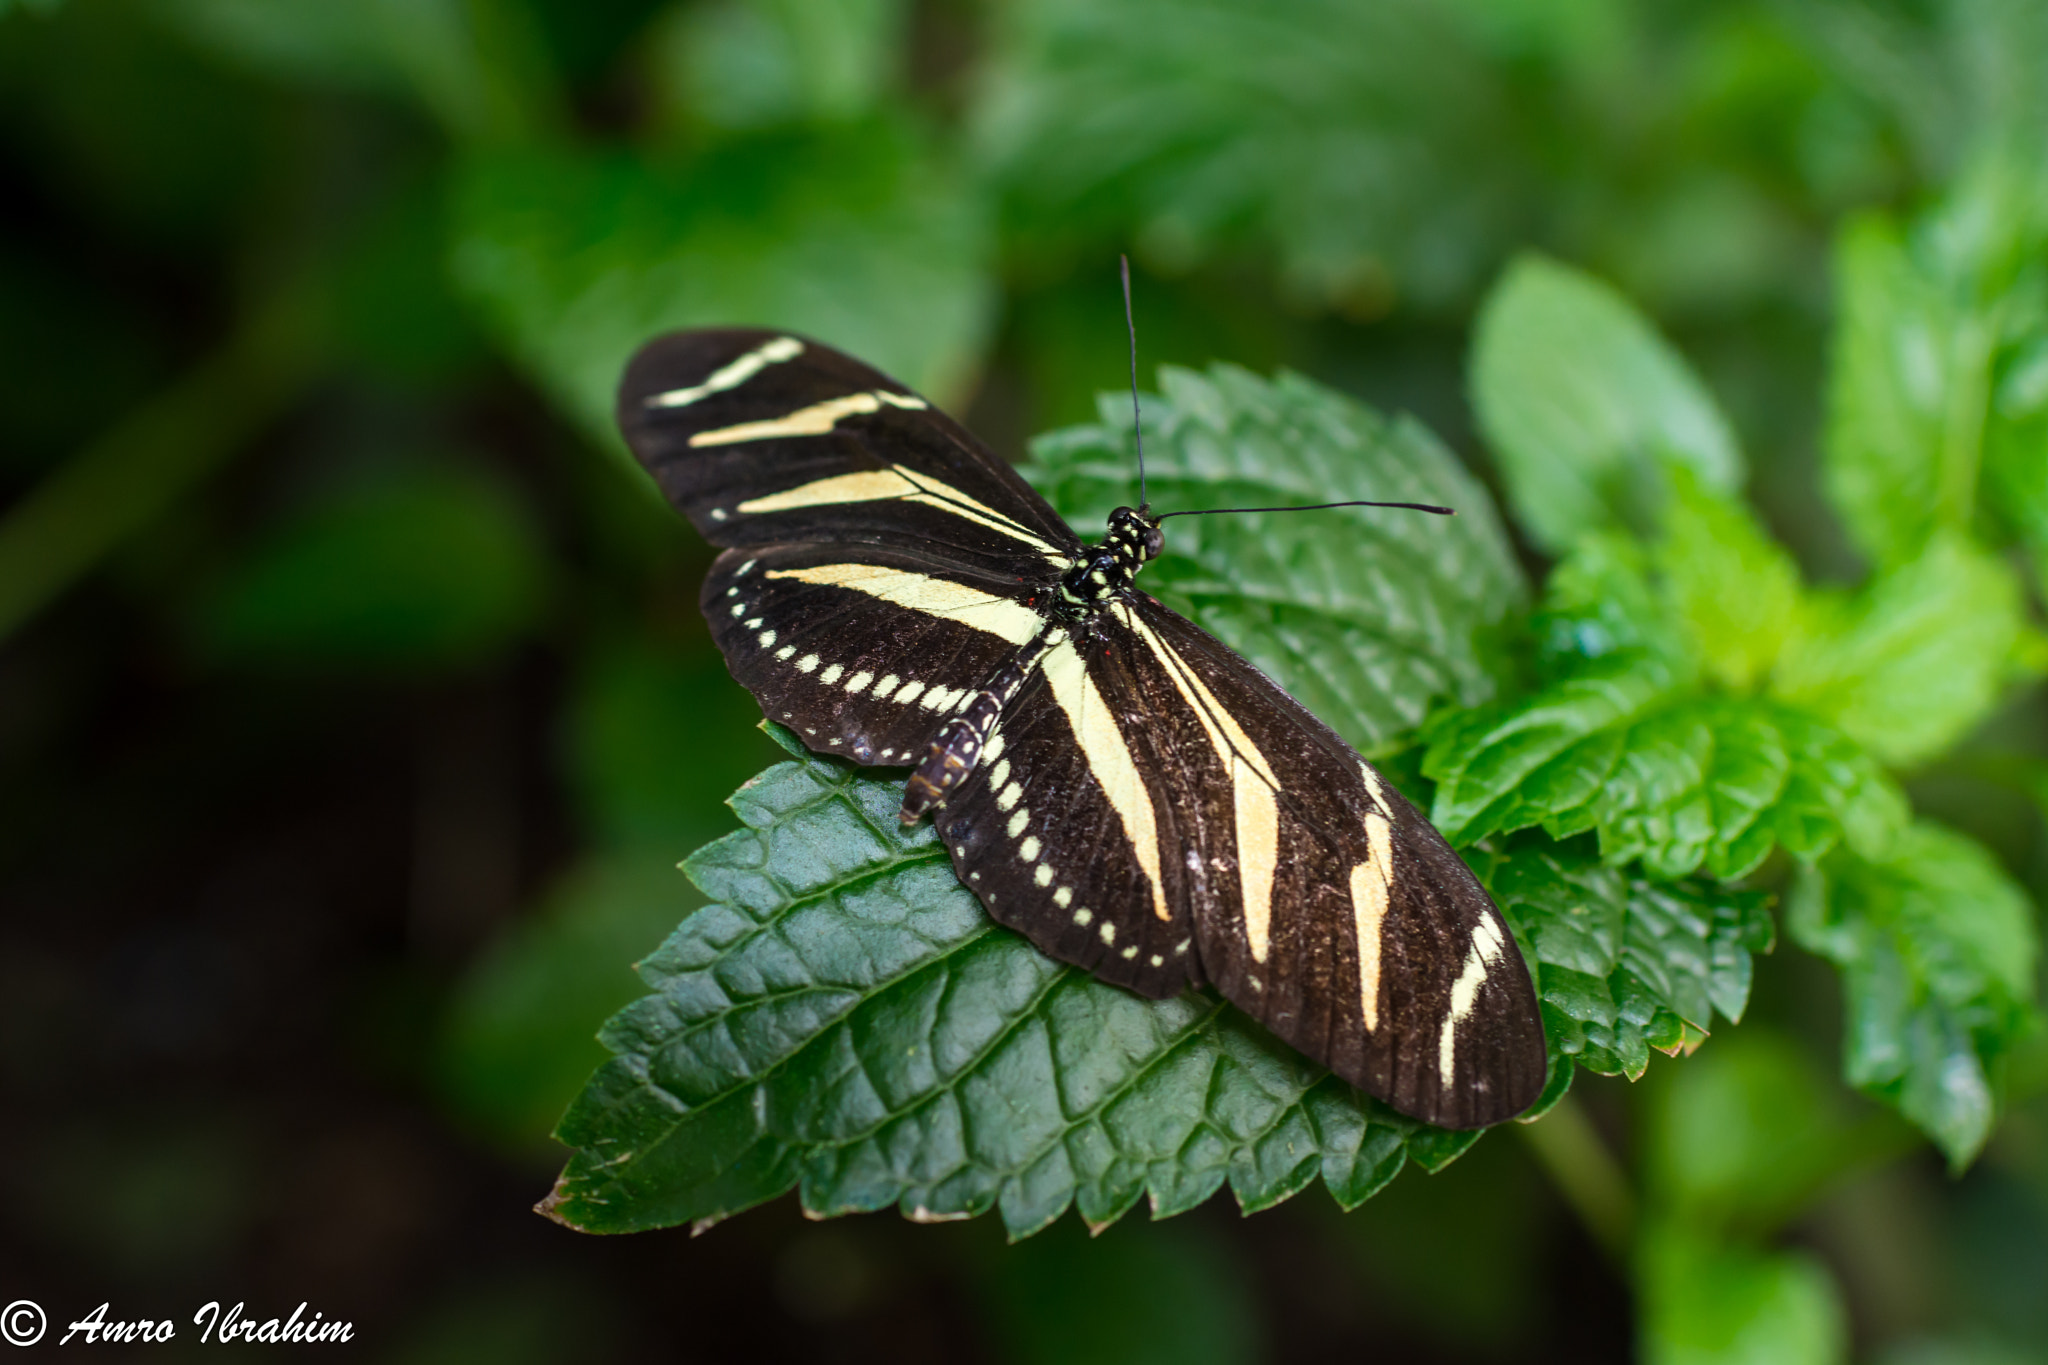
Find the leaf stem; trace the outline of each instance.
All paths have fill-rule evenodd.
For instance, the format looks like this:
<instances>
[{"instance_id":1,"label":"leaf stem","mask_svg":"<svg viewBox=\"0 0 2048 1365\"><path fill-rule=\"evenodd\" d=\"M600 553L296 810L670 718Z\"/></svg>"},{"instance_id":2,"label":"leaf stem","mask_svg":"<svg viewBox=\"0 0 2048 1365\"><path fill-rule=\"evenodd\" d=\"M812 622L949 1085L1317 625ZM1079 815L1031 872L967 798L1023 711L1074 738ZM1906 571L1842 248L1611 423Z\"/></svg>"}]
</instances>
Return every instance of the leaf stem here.
<instances>
[{"instance_id":1,"label":"leaf stem","mask_svg":"<svg viewBox=\"0 0 2048 1365\"><path fill-rule=\"evenodd\" d=\"M1536 1122L1515 1127L1589 1234L1615 1266L1627 1270L1638 1217L1636 1196L1620 1163L1608 1149L1581 1106L1568 1094Z\"/></svg>"}]
</instances>

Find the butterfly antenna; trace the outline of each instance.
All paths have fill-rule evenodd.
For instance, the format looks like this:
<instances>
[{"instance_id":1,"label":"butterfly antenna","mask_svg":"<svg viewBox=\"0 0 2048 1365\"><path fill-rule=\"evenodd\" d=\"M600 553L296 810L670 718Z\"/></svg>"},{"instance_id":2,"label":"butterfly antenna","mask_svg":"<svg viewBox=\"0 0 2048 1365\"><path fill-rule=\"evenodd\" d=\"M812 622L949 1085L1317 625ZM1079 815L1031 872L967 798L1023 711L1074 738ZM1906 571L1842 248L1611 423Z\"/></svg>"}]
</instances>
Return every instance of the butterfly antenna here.
<instances>
[{"instance_id":1,"label":"butterfly antenna","mask_svg":"<svg viewBox=\"0 0 2048 1365\"><path fill-rule=\"evenodd\" d=\"M1455 509L1434 505L1399 502L1348 501L1301 506L1219 509L1193 509L1162 514L1159 519L1184 515L1206 515L1230 513L1284 512L1314 510L1356 506L1406 509L1441 515L1455 515Z\"/></svg>"},{"instance_id":2,"label":"butterfly antenna","mask_svg":"<svg viewBox=\"0 0 2048 1365\"><path fill-rule=\"evenodd\" d=\"M1140 488L1139 513L1147 512L1150 500L1147 495L1142 450L1142 423L1139 400L1136 344L1129 264L1127 255L1120 255L1121 278L1130 343L1130 365L1136 449Z\"/></svg>"}]
</instances>

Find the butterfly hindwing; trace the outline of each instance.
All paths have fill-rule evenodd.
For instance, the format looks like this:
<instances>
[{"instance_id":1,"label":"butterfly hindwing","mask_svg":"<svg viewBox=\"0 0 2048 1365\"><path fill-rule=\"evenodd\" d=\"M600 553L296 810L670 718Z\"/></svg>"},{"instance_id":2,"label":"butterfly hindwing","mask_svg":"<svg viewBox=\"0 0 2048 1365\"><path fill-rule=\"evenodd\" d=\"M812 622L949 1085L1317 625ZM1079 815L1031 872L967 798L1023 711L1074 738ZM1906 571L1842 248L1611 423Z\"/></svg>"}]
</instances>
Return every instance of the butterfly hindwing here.
<instances>
[{"instance_id":1,"label":"butterfly hindwing","mask_svg":"<svg viewBox=\"0 0 2048 1365\"><path fill-rule=\"evenodd\" d=\"M1100 671L1114 656L1075 638L1060 638L1052 645L1002 716L976 769L935 818L957 870L997 920L1019 930L1049 954L1153 998L1168 996L1201 979L1194 908L1185 896L1182 854L1167 863L1165 850L1179 846L1188 812L1150 780L1151 748L1112 707L1128 707L1130 693Z\"/></svg>"},{"instance_id":2,"label":"butterfly hindwing","mask_svg":"<svg viewBox=\"0 0 2048 1365\"><path fill-rule=\"evenodd\" d=\"M966 703L996 669L1044 626L1040 615L1014 598L1015 584L989 580L903 551L838 545L808 543L727 550L706 577L702 601L714 637L736 679L757 698L766 716L798 732L809 746L866 764L912 765L922 758L936 729Z\"/></svg>"}]
</instances>

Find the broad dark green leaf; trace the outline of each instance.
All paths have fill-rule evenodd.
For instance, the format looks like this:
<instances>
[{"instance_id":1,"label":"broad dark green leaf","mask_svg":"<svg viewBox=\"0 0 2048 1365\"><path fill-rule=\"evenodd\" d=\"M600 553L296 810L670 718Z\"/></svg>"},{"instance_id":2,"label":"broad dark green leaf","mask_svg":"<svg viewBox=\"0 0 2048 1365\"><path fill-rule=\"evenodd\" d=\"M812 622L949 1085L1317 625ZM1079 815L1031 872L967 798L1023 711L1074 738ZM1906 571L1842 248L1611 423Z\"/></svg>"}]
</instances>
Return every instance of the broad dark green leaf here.
<instances>
[{"instance_id":1,"label":"broad dark green leaf","mask_svg":"<svg viewBox=\"0 0 2048 1365\"><path fill-rule=\"evenodd\" d=\"M1924 820L1914 823L1887 858L1872 861L1844 851L1801 873L1788 906L1788 928L1799 944L1837 964L1847 988L1843 1071L1849 1083L1895 1106L1938 1144L1957 1168L1969 1162L1983 1145L1996 1115L1999 1062L2017 1038L2040 1023L2034 1002L2039 945L2033 906L1985 848L1964 836Z\"/></svg>"},{"instance_id":2,"label":"broad dark green leaf","mask_svg":"<svg viewBox=\"0 0 2048 1365\"><path fill-rule=\"evenodd\" d=\"M498 480L457 467L426 464L379 473L279 522L220 583L200 609L195 629L203 652L216 659L284 665L405 669L450 667L475 662L505 647L532 624L546 600L548 563L527 514Z\"/></svg>"},{"instance_id":3,"label":"broad dark green leaf","mask_svg":"<svg viewBox=\"0 0 2048 1365\"><path fill-rule=\"evenodd\" d=\"M1686 362L1618 292L1593 277L1541 257L1524 257L1512 265L1483 305L1474 346L1471 381L1477 418L1499 462L1517 518L1543 548L1561 555L1587 533L1622 526L1648 531L1664 498L1662 467L1667 460L1686 465L1707 488L1731 495L1746 475L1741 452L1716 403Z\"/></svg>"},{"instance_id":4,"label":"broad dark green leaf","mask_svg":"<svg viewBox=\"0 0 2048 1365\"><path fill-rule=\"evenodd\" d=\"M1314 1067L1220 1002L1199 992L1151 1003L1048 959L987 919L925 827L899 827L900 781L807 753L783 736L797 760L768 770L733 798L745 829L699 851L686 870L710 899L640 969L653 993L618 1014L602 1035L613 1054L562 1122L557 1136L577 1150L544 1209L574 1226L607 1232L719 1219L795 1187L818 1216L896 1206L920 1220L999 1211L1013 1236L1028 1235L1073 1205L1091 1225L1114 1221L1143 1196L1160 1217L1193 1207L1226 1185L1248 1211L1282 1201L1319 1177L1346 1208L1365 1200L1411 1160L1436 1170L1476 1140L1405 1120ZM1769 941L1758 897L1648 886L1559 850L1490 866L1505 907L1531 948L1560 1048L1559 1094L1572 1058L1595 1069L1639 1074L1648 1047L1682 1048L1746 1000L1750 953Z\"/></svg>"},{"instance_id":5,"label":"broad dark green leaf","mask_svg":"<svg viewBox=\"0 0 2048 1365\"><path fill-rule=\"evenodd\" d=\"M1387 420L1363 404L1295 374L1269 380L1220 364L1204 374L1166 367L1160 375L1162 393L1144 400L1148 494L1157 510L1298 505L1357 499L1452 505L1455 519L1395 509L1350 508L1301 513L1177 518L1166 527L1167 553L1147 569L1143 586L1239 651L1369 755L1403 744L1435 703L1471 705L1494 695L1506 671L1499 639L1526 599L1524 581L1485 491L1426 429L1409 419ZM1101 423L1040 436L1027 474L1085 536L1096 536L1113 507L1138 503L1127 397L1103 395Z\"/></svg>"},{"instance_id":6,"label":"broad dark green leaf","mask_svg":"<svg viewBox=\"0 0 2048 1365\"><path fill-rule=\"evenodd\" d=\"M1183 268L1247 243L1277 253L1286 291L1310 306L1376 317L1398 295L1437 305L1466 296L1507 239L1508 204L1531 164L1502 133L1501 87L1456 9L1408 0L1359 5L1339 0L1285 0L1250 8L1225 0L1141 0L1113 5L1060 0L1004 8L976 117L979 145L1008 203L1019 239L1037 244L1092 232L1122 240L1135 228L1140 249L1161 266Z\"/></svg>"},{"instance_id":7,"label":"broad dark green leaf","mask_svg":"<svg viewBox=\"0 0 2048 1365\"><path fill-rule=\"evenodd\" d=\"M529 152L480 158L470 164L454 197L452 269L511 354L607 449L620 450L611 415L618 378L629 355L654 334L682 327L737 324L791 328L844 349L944 403L957 397L977 365L992 313L981 211L945 163L903 128L879 123L723 145L686 161L659 163L620 153Z\"/></svg>"}]
</instances>

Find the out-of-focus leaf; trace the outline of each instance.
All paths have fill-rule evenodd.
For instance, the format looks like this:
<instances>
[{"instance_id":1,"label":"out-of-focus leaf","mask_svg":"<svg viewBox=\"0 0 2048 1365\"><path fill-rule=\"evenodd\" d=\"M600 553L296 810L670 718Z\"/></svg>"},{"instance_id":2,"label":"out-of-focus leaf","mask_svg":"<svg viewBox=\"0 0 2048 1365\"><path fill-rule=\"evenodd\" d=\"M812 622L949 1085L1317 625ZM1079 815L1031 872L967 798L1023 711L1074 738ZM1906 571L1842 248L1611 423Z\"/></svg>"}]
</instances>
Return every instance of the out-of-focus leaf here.
<instances>
[{"instance_id":1,"label":"out-of-focus leaf","mask_svg":"<svg viewBox=\"0 0 2048 1365\"><path fill-rule=\"evenodd\" d=\"M1968 1163L1983 1145L1995 1117L1998 1062L2022 1033L2038 1025L2034 996L2038 941L2033 909L2026 896L1982 846L1940 826L1920 820L1886 858L1876 862L1844 852L1801 872L1789 905L1788 926L1799 944L1837 964L1847 988L1843 1073L1851 1084L1894 1105L1938 1144L1957 1168Z\"/></svg>"},{"instance_id":2,"label":"out-of-focus leaf","mask_svg":"<svg viewBox=\"0 0 2048 1365\"><path fill-rule=\"evenodd\" d=\"M1648 1230L1638 1253L1637 1284L1641 1300L1640 1355L1647 1365L1723 1365L1734 1360L1749 1365L1836 1365L1847 1360L1847 1316L1833 1281L1819 1261L1803 1253L1767 1252L1720 1243L1677 1225L1661 1225Z\"/></svg>"},{"instance_id":3,"label":"out-of-focus leaf","mask_svg":"<svg viewBox=\"0 0 2048 1365\"><path fill-rule=\"evenodd\" d=\"M1952 337L1955 320L1939 286L1915 270L1897 230L1881 220L1865 217L1847 228L1835 252L1839 319L1830 380L1826 470L1828 492L1862 550L1880 563L1892 562L1915 548L1938 517L1943 408L1954 400L1948 390L1961 379L1950 371L1974 359L1981 366L1985 337Z\"/></svg>"},{"instance_id":4,"label":"out-of-focus leaf","mask_svg":"<svg viewBox=\"0 0 2048 1365\"><path fill-rule=\"evenodd\" d=\"M588 862L566 877L535 916L513 927L474 964L458 984L440 1026L437 1057L443 1095L458 1113L509 1146L532 1147L540 1143L577 1089L607 1057L595 1038L601 1022L636 997L638 984L625 964L654 947L699 899L674 872L674 855L646 845Z\"/></svg>"},{"instance_id":5,"label":"out-of-focus leaf","mask_svg":"<svg viewBox=\"0 0 2048 1365\"><path fill-rule=\"evenodd\" d=\"M524 511L498 481L453 467L413 466L346 490L271 529L202 606L196 626L201 647L214 658L294 666L430 669L474 662L503 648L532 624L547 595L546 559Z\"/></svg>"},{"instance_id":6,"label":"out-of-focus leaf","mask_svg":"<svg viewBox=\"0 0 2048 1365\"><path fill-rule=\"evenodd\" d=\"M1702 1233L1767 1232L1834 1169L1847 1121L1834 1098L1840 1093L1793 1042L1751 1024L1686 1065L1663 1074L1652 1106L1646 1146L1646 1190L1660 1210Z\"/></svg>"},{"instance_id":7,"label":"out-of-focus leaf","mask_svg":"<svg viewBox=\"0 0 2048 1365\"><path fill-rule=\"evenodd\" d=\"M583 817L599 843L614 847L666 847L669 865L728 826L730 818L720 798L777 752L755 729L760 707L735 683L707 639L691 651L633 636L587 647L567 709L565 743L567 766Z\"/></svg>"},{"instance_id":8,"label":"out-of-focus leaf","mask_svg":"<svg viewBox=\"0 0 2048 1365\"><path fill-rule=\"evenodd\" d=\"M658 33L652 72L659 95L685 123L695 121L724 129L755 129L796 123L841 121L870 114L895 78L904 40L908 7L900 0L717 0L708 4L675 8Z\"/></svg>"},{"instance_id":9,"label":"out-of-focus leaf","mask_svg":"<svg viewBox=\"0 0 2048 1365\"><path fill-rule=\"evenodd\" d=\"M1516 261L1489 296L1479 318L1472 368L1473 397L1480 423L1500 463L1515 513L1535 541L1555 554L1568 550L1587 532L1626 526L1647 531L1663 499L1661 467L1666 460L1688 466L1708 489L1732 494L1744 480L1744 463L1731 431L1711 396L1685 362L1631 305L1607 285L1569 267L1537 256Z\"/></svg>"},{"instance_id":10,"label":"out-of-focus leaf","mask_svg":"<svg viewBox=\"0 0 2048 1365\"><path fill-rule=\"evenodd\" d=\"M157 12L199 44L261 72L295 83L308 81L415 98L452 137L468 145L523 141L558 126L562 116L543 35L522 0L325 0L317 5L272 4L262 0L159 0Z\"/></svg>"},{"instance_id":11,"label":"out-of-focus leaf","mask_svg":"<svg viewBox=\"0 0 2048 1365\"><path fill-rule=\"evenodd\" d=\"M1485 491L1430 434L1411 420L1390 421L1354 400L1292 373L1269 381L1221 364L1204 375L1168 367L1160 372L1162 394L1144 402L1148 492L1154 506L1169 512L1214 507L1269 507L1361 499L1453 505L1455 520L1395 509L1350 508L1288 514L1188 517L1167 528L1168 552L1147 569L1144 586L1240 652L1368 754L1383 753L1405 741L1435 702L1473 705L1493 695L1505 672L1498 637L1525 601L1526 586ZM1033 442L1032 479L1084 535L1104 524L1111 509L1139 501L1126 398L1103 395L1101 424L1052 433Z\"/></svg>"},{"instance_id":12,"label":"out-of-focus leaf","mask_svg":"<svg viewBox=\"0 0 2048 1365\"><path fill-rule=\"evenodd\" d=\"M447 276L438 187L424 183L404 188L378 208L342 253L331 292L331 324L339 349L374 372L420 388L457 379L483 359L482 339Z\"/></svg>"},{"instance_id":13,"label":"out-of-focus leaf","mask_svg":"<svg viewBox=\"0 0 2048 1365\"><path fill-rule=\"evenodd\" d=\"M2041 1365L2041 1353L2014 1342L2003 1341L1992 1335L1966 1331L1955 1336L1917 1338L1893 1345L1876 1358L1878 1365Z\"/></svg>"},{"instance_id":14,"label":"out-of-focus leaf","mask_svg":"<svg viewBox=\"0 0 2048 1365\"><path fill-rule=\"evenodd\" d=\"M1146 1195L1157 1217L1194 1207L1227 1183L1246 1209L1267 1208L1321 1178L1346 1208L1369 1198L1410 1159L1437 1170L1477 1138L1415 1125L1316 1068L1219 1002L1198 992L1151 1003L1042 956L1019 936L994 926L956 877L927 825L905 832L895 818L901 783L804 750L779 731L797 760L768 770L733 798L746 829L700 850L686 868L713 904L693 915L640 970L654 992L613 1018L602 1037L614 1054L563 1120L557 1136L577 1150L545 1206L553 1216L588 1230L616 1231L720 1218L798 1186L807 1210L822 1216L896 1205L916 1219L999 1212L1014 1237L1037 1231L1073 1204L1091 1224L1111 1223ZM1769 941L1759 897L1647 886L1561 854L1492 869L1503 905L1536 945L1547 1017L1583 1065L1638 1074L1649 1045L1676 1051L1701 1037L1714 1012L1739 1013L1748 990L1748 954ZM1571 962L1553 973L1544 952Z\"/></svg>"},{"instance_id":15,"label":"out-of-focus leaf","mask_svg":"<svg viewBox=\"0 0 2048 1365\"><path fill-rule=\"evenodd\" d=\"M1961 533L1970 528L1985 466L1995 480L2010 482L2013 469L2038 463L2040 380L2031 375L2048 326L2048 273L2040 254L2048 239L2048 176L2040 168L2040 152L1996 147L1975 157L1944 199L1907 233L1878 216L1856 220L1844 233L1837 251L1838 322L1830 386L1827 449L1827 489L1863 551L1882 568L1909 559L1938 528ZM2022 476L2016 522L2025 530L2037 499Z\"/></svg>"},{"instance_id":16,"label":"out-of-focus leaf","mask_svg":"<svg viewBox=\"0 0 2048 1365\"><path fill-rule=\"evenodd\" d=\"M1303 302L1368 317L1383 312L1397 293L1438 305L1465 295L1507 236L1527 163L1503 132L1517 126L1502 114L1500 84L1452 10L1411 0L1356 5L1337 0L1286 0L1251 8L1221 0L1148 0L1110 5L1060 0L1005 8L976 116L978 140L1023 241L1068 240L1088 232L1121 236L1135 223L1142 252L1162 266L1184 267L1247 242L1277 250L1286 288Z\"/></svg>"},{"instance_id":17,"label":"out-of-focus leaf","mask_svg":"<svg viewBox=\"0 0 2048 1365\"><path fill-rule=\"evenodd\" d=\"M1750 1026L1690 1064L1661 1074L1645 1134L1646 1225L1633 1264L1642 1307L1642 1355L1659 1362L1829 1362L1845 1358L1843 1310L1825 1269L1809 1258L1763 1250L1754 1240L1787 1215L1838 1160L1845 1120L1833 1104L1831 1088L1793 1044Z\"/></svg>"},{"instance_id":18,"label":"out-of-focus leaf","mask_svg":"<svg viewBox=\"0 0 2048 1365\"><path fill-rule=\"evenodd\" d=\"M1540 824L1556 838L1597 829L1604 857L1616 865L1639 859L1658 877L1679 877L1701 867L1720 879L1747 874L1778 844L1800 859L1815 858L1839 841L1880 854L1907 818L1904 798L1867 753L1825 722L1786 706L1702 692L1698 656L1709 635L1650 578L1647 556L1619 537L1593 537L1555 572L1537 624L1547 682L1532 694L1436 716L1425 729L1424 775L1438 783L1432 819L1458 843ZM1750 651L1758 637L1722 635L1722 649Z\"/></svg>"},{"instance_id":19,"label":"out-of-focus leaf","mask_svg":"<svg viewBox=\"0 0 2048 1365\"><path fill-rule=\"evenodd\" d=\"M1934 178L1947 174L1977 144L2018 134L2034 134L2048 123L2048 80L2043 80L2043 54L2048 52L2048 11L2027 3L1966 3L1931 5L1871 5L1858 0L1806 0L1777 9L1813 46L1835 77L1882 115L1871 120L1885 140L1904 143L1923 172Z\"/></svg>"},{"instance_id":20,"label":"out-of-focus leaf","mask_svg":"<svg viewBox=\"0 0 2048 1365\"><path fill-rule=\"evenodd\" d=\"M2042 334L2012 357L1993 399L1998 419L1987 435L1986 476L1990 486L1988 501L2004 522L2013 527L2032 558L2037 593L2048 599L2048 327Z\"/></svg>"},{"instance_id":21,"label":"out-of-focus leaf","mask_svg":"<svg viewBox=\"0 0 2048 1365\"><path fill-rule=\"evenodd\" d=\"M632 351L659 332L693 326L740 324L792 328L846 350L944 403L957 396L977 365L991 315L986 235L978 206L945 166L900 127L865 125L836 131L727 145L684 164L657 165L621 154L524 153L479 159L467 167L454 203L453 269L504 345L594 438L623 456L611 413L619 376Z\"/></svg>"},{"instance_id":22,"label":"out-of-focus leaf","mask_svg":"<svg viewBox=\"0 0 2048 1365\"><path fill-rule=\"evenodd\" d=\"M1810 599L1770 685L1776 697L1827 718L1886 762L1906 766L1941 752L1990 711L2014 671L2025 625L2020 584L2010 568L1960 535L1943 532L1924 542L1923 550L1853 595L1818 595Z\"/></svg>"}]
</instances>

